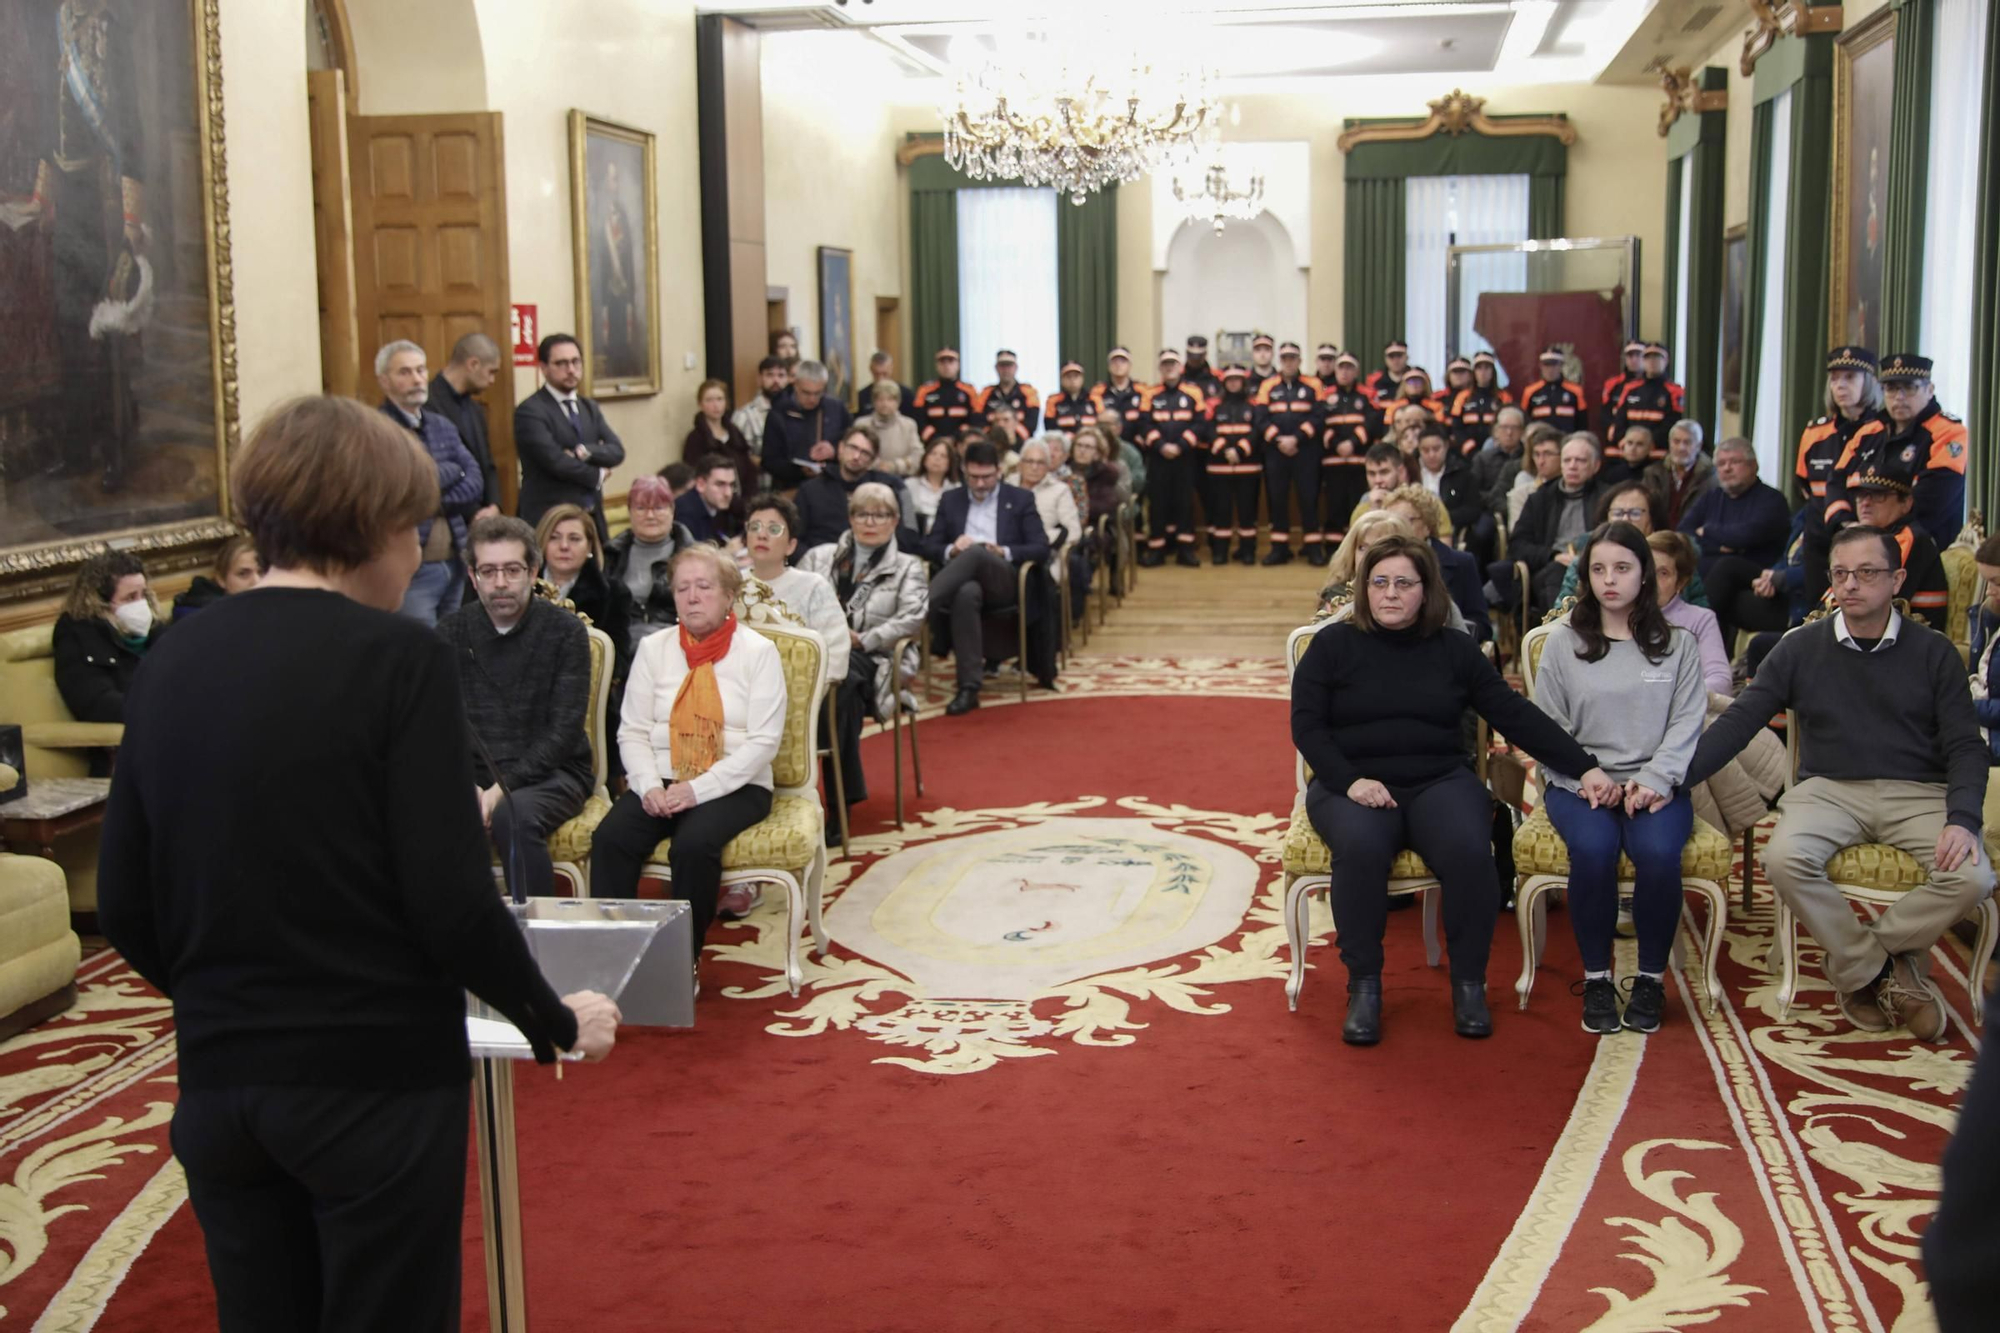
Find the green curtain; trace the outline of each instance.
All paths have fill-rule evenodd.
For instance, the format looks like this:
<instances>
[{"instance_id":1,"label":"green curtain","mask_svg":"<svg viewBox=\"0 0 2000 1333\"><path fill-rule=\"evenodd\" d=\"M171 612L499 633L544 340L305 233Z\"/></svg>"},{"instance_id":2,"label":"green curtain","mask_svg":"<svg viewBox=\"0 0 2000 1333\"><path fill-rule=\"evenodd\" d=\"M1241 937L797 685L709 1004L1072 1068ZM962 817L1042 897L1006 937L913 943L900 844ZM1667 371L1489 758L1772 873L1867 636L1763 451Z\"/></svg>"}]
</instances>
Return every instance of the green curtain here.
<instances>
[{"instance_id":1,"label":"green curtain","mask_svg":"<svg viewBox=\"0 0 2000 1333\"><path fill-rule=\"evenodd\" d=\"M1403 337L1406 252L1407 248L1405 183L1400 177L1346 181L1343 317L1343 343L1368 365L1388 340Z\"/></svg>"},{"instance_id":2,"label":"green curtain","mask_svg":"<svg viewBox=\"0 0 2000 1333\"><path fill-rule=\"evenodd\" d=\"M2000 468L1996 468L1995 426L2000 426L2000 134L1991 115L1983 117L1979 155L1979 198L1973 302L1973 364L1967 396L1967 419L1972 451L1969 467L1974 496L1981 496L1990 531L2000 508ZM2000 91L2000 17L1988 10L1980 107L1992 107Z\"/></svg>"},{"instance_id":3,"label":"green curtain","mask_svg":"<svg viewBox=\"0 0 2000 1333\"><path fill-rule=\"evenodd\" d=\"M1882 313L1879 354L1917 348L1920 341L1927 169L1930 134L1931 92L1936 0L1896 0L1895 63L1885 217Z\"/></svg>"},{"instance_id":4,"label":"green curtain","mask_svg":"<svg viewBox=\"0 0 2000 1333\"><path fill-rule=\"evenodd\" d=\"M1662 309L1660 317L1660 339L1667 343L1673 338L1679 311L1680 263L1680 217L1684 175L1682 159L1670 157L1666 167L1667 177L1662 277ZM1669 348L1676 360L1685 358L1687 349L1675 346ZM1677 364L1675 369L1684 370L1684 366Z\"/></svg>"},{"instance_id":5,"label":"green curtain","mask_svg":"<svg viewBox=\"0 0 2000 1333\"><path fill-rule=\"evenodd\" d=\"M1060 357L1096 368L1109 349L1117 344L1116 322L1117 290L1117 201L1116 186L1093 193L1079 206L1062 197L1057 202L1057 260Z\"/></svg>"},{"instance_id":6,"label":"green curtain","mask_svg":"<svg viewBox=\"0 0 2000 1333\"><path fill-rule=\"evenodd\" d=\"M1765 369L1760 365L1763 340L1765 273L1767 257L1765 240L1772 212L1771 151L1774 118L1772 104L1768 101L1753 106L1749 171L1750 197L1746 242L1745 310L1743 319L1742 424L1746 437L1754 432L1759 380ZM1789 491L1795 483L1787 468L1784 484Z\"/></svg>"},{"instance_id":7,"label":"green curtain","mask_svg":"<svg viewBox=\"0 0 2000 1333\"><path fill-rule=\"evenodd\" d=\"M916 368L928 367L938 347L956 347L959 341L959 312L956 191L949 190L920 191L911 189L911 363Z\"/></svg>"},{"instance_id":8,"label":"green curtain","mask_svg":"<svg viewBox=\"0 0 2000 1333\"><path fill-rule=\"evenodd\" d=\"M1821 414L1824 399L1825 353L1830 341L1830 268L1832 156L1832 37L1816 36L1802 40L1821 44L1824 57L1810 57L1792 90L1790 163L1785 224L1787 232L1783 317L1786 331L1782 356L1781 438L1789 450L1809 422Z\"/></svg>"},{"instance_id":9,"label":"green curtain","mask_svg":"<svg viewBox=\"0 0 2000 1333\"><path fill-rule=\"evenodd\" d=\"M1675 328L1681 291L1687 293L1686 346L1673 347L1673 375L1686 389L1687 414L1713 431L1719 428L1721 307L1724 281L1723 197L1725 188L1726 110L1683 115L1670 132L1668 143L1669 190L1667 240L1666 310L1662 322L1663 337ZM1710 66L1699 76L1700 91L1727 91L1727 70ZM1679 226L1683 191L1688 215L1687 273L1679 273Z\"/></svg>"},{"instance_id":10,"label":"green curtain","mask_svg":"<svg viewBox=\"0 0 2000 1333\"><path fill-rule=\"evenodd\" d=\"M1368 362L1389 339L1405 335L1405 181L1412 176L1491 174L1528 174L1530 239L1560 238L1565 230L1567 147L1549 134L1500 139L1469 131L1460 135L1437 134L1420 141L1359 144L1345 156L1346 220L1342 343ZM1343 126L1350 129L1375 123L1404 124L1406 120L1348 119Z\"/></svg>"}]
</instances>

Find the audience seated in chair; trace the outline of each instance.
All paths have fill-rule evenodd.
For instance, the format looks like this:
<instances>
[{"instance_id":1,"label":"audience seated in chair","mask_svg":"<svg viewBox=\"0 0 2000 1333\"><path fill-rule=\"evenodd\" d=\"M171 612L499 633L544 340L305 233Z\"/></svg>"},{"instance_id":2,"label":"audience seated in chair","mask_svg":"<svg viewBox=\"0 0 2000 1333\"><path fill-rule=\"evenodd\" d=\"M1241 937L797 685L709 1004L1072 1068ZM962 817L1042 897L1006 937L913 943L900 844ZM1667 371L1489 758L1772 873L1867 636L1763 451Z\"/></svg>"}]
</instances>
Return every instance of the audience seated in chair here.
<instances>
[{"instance_id":1,"label":"audience seated in chair","mask_svg":"<svg viewBox=\"0 0 2000 1333\"><path fill-rule=\"evenodd\" d=\"M475 520L467 534L467 556L476 599L441 619L437 631L451 647L474 745L471 757L480 812L515 897L553 895L554 873L546 838L581 810L594 782L588 729L591 679L590 646L582 621L532 592L540 557L534 531L518 518L497 515Z\"/></svg>"},{"instance_id":2,"label":"audience seated in chair","mask_svg":"<svg viewBox=\"0 0 2000 1333\"><path fill-rule=\"evenodd\" d=\"M1630 425L1613 443L1613 449L1604 459L1597 478L1599 484L1606 487L1642 481L1647 470L1653 464L1656 454L1656 443L1651 426L1641 423Z\"/></svg>"},{"instance_id":3,"label":"audience seated in chair","mask_svg":"<svg viewBox=\"0 0 2000 1333\"><path fill-rule=\"evenodd\" d=\"M1489 499L1506 531L1511 533L1519 520L1529 496L1544 484L1561 478L1561 433L1546 422L1536 422L1524 433L1526 458L1504 466Z\"/></svg>"},{"instance_id":4,"label":"audience seated in chair","mask_svg":"<svg viewBox=\"0 0 2000 1333\"><path fill-rule=\"evenodd\" d=\"M837 692L834 754L840 764L849 805L865 800L868 788L860 754L860 736L865 717L888 721L901 705L902 680L915 672L914 647L909 662L892 662L891 649L899 640L921 632L928 604L929 574L921 558L898 550L893 537L899 523L895 494L886 487L869 482L857 488L850 502L850 529L835 542L813 548L801 558L799 568L831 583L837 604L844 608L848 649L844 675L828 677ZM829 770L822 785L828 796L836 790Z\"/></svg>"},{"instance_id":5,"label":"audience seated in chair","mask_svg":"<svg viewBox=\"0 0 2000 1333\"><path fill-rule=\"evenodd\" d=\"M1356 582L1359 565L1370 547L1391 536L1422 540L1422 528L1404 515L1394 514L1385 509L1370 509L1358 515L1329 560L1327 580L1319 592L1319 605L1314 620L1330 618L1343 621L1352 618L1354 601L1359 591ZM1461 619L1453 606L1451 617Z\"/></svg>"},{"instance_id":6,"label":"audience seated in chair","mask_svg":"<svg viewBox=\"0 0 2000 1333\"><path fill-rule=\"evenodd\" d=\"M661 840L669 838L670 896L691 903L695 959L718 907L723 851L733 838L770 815L773 795L772 761L779 749L787 706L787 689L778 650L758 632L740 626L731 609L742 579L729 557L713 546L694 545L674 556L668 575L679 619L675 628L641 642L626 688L618 737L629 785L593 836L590 867L592 897L629 898L635 894L641 870Z\"/></svg>"},{"instance_id":7,"label":"audience seated in chair","mask_svg":"<svg viewBox=\"0 0 2000 1333\"><path fill-rule=\"evenodd\" d=\"M1464 834L1491 826L1491 797L1467 761L1461 722L1469 707L1552 770L1579 778L1602 801L1616 786L1573 739L1503 681L1469 636L1443 632L1450 601L1428 542L1395 536L1371 546L1361 563L1352 623L1330 625L1315 637L1295 675L1292 698L1292 739L1314 775L1306 797L1308 817L1332 854L1332 903L1340 955L1349 973L1349 1008L1342 1038L1353 1044L1373 1044L1380 1037L1383 951L1389 868L1404 847L1416 851L1440 882L1450 965L1455 1030L1465 1037L1486 1037L1492 1025L1484 994L1488 957L1501 894L1489 841Z\"/></svg>"},{"instance_id":8,"label":"audience seated in chair","mask_svg":"<svg viewBox=\"0 0 2000 1333\"><path fill-rule=\"evenodd\" d=\"M1455 549L1442 540L1439 533L1447 528L1449 521L1441 498L1419 485L1406 485L1391 493L1384 508L1388 512L1400 516L1428 541L1438 562L1460 623L1455 622L1451 627L1465 629L1482 642L1491 637L1492 629L1478 563L1470 553Z\"/></svg>"},{"instance_id":9,"label":"audience seated in chair","mask_svg":"<svg viewBox=\"0 0 2000 1333\"><path fill-rule=\"evenodd\" d=\"M174 598L171 621L176 623L226 596L256 587L262 576L263 567L250 537L245 534L237 534L225 540L217 550L208 573L196 575L188 588Z\"/></svg>"},{"instance_id":10,"label":"audience seated in chair","mask_svg":"<svg viewBox=\"0 0 2000 1333\"><path fill-rule=\"evenodd\" d=\"M1571 545L1589 531L1603 488L1597 478L1601 453L1595 437L1588 432L1574 432L1562 444L1559 477L1530 494L1510 534L1506 560L1489 566L1489 599L1510 611L1519 607L1524 597L1538 613L1557 602L1561 585L1575 554ZM1532 586L1516 588L1514 562L1526 564Z\"/></svg>"},{"instance_id":11,"label":"audience seated in chair","mask_svg":"<svg viewBox=\"0 0 2000 1333\"><path fill-rule=\"evenodd\" d=\"M1082 600L1076 590L1086 586L1088 574L1083 562L1084 525L1068 482L1054 474L1051 461L1051 441L1044 435L1021 446L1019 468L1008 480L1031 494L1051 546L1050 567L1054 577L1070 579L1079 608Z\"/></svg>"},{"instance_id":12,"label":"audience seated in chair","mask_svg":"<svg viewBox=\"0 0 2000 1333\"><path fill-rule=\"evenodd\" d=\"M1591 535L1608 522L1629 522L1645 536L1666 530L1664 503L1659 494L1638 480L1628 480L1601 490L1593 517L1592 532L1568 544L1564 550L1573 557L1564 572L1553 605L1562 605L1576 597L1580 588L1580 566L1574 558ZM1697 607L1708 607L1707 590L1698 572L1680 590L1681 599Z\"/></svg>"},{"instance_id":13,"label":"audience seated in chair","mask_svg":"<svg viewBox=\"0 0 2000 1333\"><path fill-rule=\"evenodd\" d=\"M1711 725L1697 749L1686 781L1702 782L1783 709L1796 714L1800 780L1780 802L1781 816L1763 851L1763 867L1776 892L1824 950L1826 973L1844 1017L1863 1031L1882 1032L1899 1023L1921 1040L1939 1040L1948 1026L1942 998L1928 979L1931 946L1994 889L1994 867L1979 845L1990 752L1979 731L1961 660L1950 639L1901 614L1892 603L1905 585L1896 541L1872 526L1855 523L1832 537L1829 559L1837 610L1781 638L1733 706ZM1861 919L1827 875L1828 862L1842 849L1862 843L1888 843L1917 861L1928 877L1872 919Z\"/></svg>"},{"instance_id":14,"label":"audience seated in chair","mask_svg":"<svg viewBox=\"0 0 2000 1333\"><path fill-rule=\"evenodd\" d=\"M87 558L76 571L52 633L55 682L66 707L77 722L124 723L125 698L144 657L167 627L159 614L143 562L127 551L105 551ZM92 751L91 775L104 776L109 773L109 751Z\"/></svg>"},{"instance_id":15,"label":"audience seated in chair","mask_svg":"<svg viewBox=\"0 0 2000 1333\"><path fill-rule=\"evenodd\" d=\"M901 521L921 534L927 534L935 518L939 502L945 493L960 486L962 479L957 449L951 437L940 434L925 445L917 471L909 480L907 494L910 508Z\"/></svg>"},{"instance_id":16,"label":"audience seated in chair","mask_svg":"<svg viewBox=\"0 0 2000 1333\"><path fill-rule=\"evenodd\" d=\"M666 478L641 476L632 482L628 499L631 527L608 542L606 572L610 580L623 585L628 595L627 643L620 646L627 661L647 635L675 624L676 610L666 570L674 556L695 544L693 536L673 519L675 498Z\"/></svg>"},{"instance_id":17,"label":"audience seated in chair","mask_svg":"<svg viewBox=\"0 0 2000 1333\"><path fill-rule=\"evenodd\" d=\"M1439 499L1449 520L1440 527L1449 534L1465 533L1475 524L1481 512L1482 504L1470 464L1451 445L1449 427L1431 420L1421 428L1419 436L1417 484Z\"/></svg>"},{"instance_id":18,"label":"audience seated in chair","mask_svg":"<svg viewBox=\"0 0 2000 1333\"><path fill-rule=\"evenodd\" d=\"M612 642L615 656L613 698L618 698L614 684L623 680L631 649L628 628L631 610L631 595L623 583L613 581L606 572L604 552L590 515L579 506L564 504L549 509L537 525L533 536L543 562L538 576L552 587L558 601L566 601L593 626L605 632Z\"/></svg>"},{"instance_id":19,"label":"audience seated in chair","mask_svg":"<svg viewBox=\"0 0 2000 1333\"><path fill-rule=\"evenodd\" d=\"M1014 610L1027 615L1029 608L1017 607L1019 565L1029 561L1047 561L1050 545L1031 492L1001 482L1000 458L990 442L980 441L967 445L963 461L965 486L944 496L936 519L922 546L926 558L941 568L929 586L929 607L932 615L947 615L958 688L946 711L954 716L978 707L986 656L982 619L988 611ZM1039 679L1043 688L1053 688L1052 674Z\"/></svg>"},{"instance_id":20,"label":"audience seated in chair","mask_svg":"<svg viewBox=\"0 0 2000 1333\"><path fill-rule=\"evenodd\" d=\"M799 486L795 497L799 525L794 534L803 550L834 541L846 530L850 496L864 481L887 485L897 496L900 511L909 512L911 507L904 501L905 487L901 478L875 468L879 445L874 430L865 424L850 425L841 435L833 464ZM916 529L912 526L898 533L899 543L909 548L916 542Z\"/></svg>"},{"instance_id":21,"label":"audience seated in chair","mask_svg":"<svg viewBox=\"0 0 2000 1333\"><path fill-rule=\"evenodd\" d=\"M1683 417L1669 430L1665 458L1658 458L1646 468L1640 478L1657 497L1664 515L1664 527L1679 528L1684 517L1708 492L1718 487L1717 465L1703 452L1704 431L1698 422Z\"/></svg>"},{"instance_id":22,"label":"audience seated in chair","mask_svg":"<svg viewBox=\"0 0 2000 1333\"><path fill-rule=\"evenodd\" d=\"M736 549L741 547L743 517L747 516L747 506L742 503L738 466L726 453L714 452L705 456L694 468L694 483L689 491L677 497L674 510L675 521L697 541L715 543Z\"/></svg>"},{"instance_id":23,"label":"audience seated in chair","mask_svg":"<svg viewBox=\"0 0 2000 1333\"><path fill-rule=\"evenodd\" d=\"M1665 998L1664 977L1682 909L1682 850L1692 830L1693 812L1684 780L1707 713L1698 644L1661 614L1649 541L1630 523L1612 522L1593 535L1579 563L1586 570L1575 607L1544 643L1534 687L1534 703L1596 758L1617 789L1607 801L1558 773L1549 775L1544 800L1549 818L1563 837L1569 855L1568 910L1585 971L1581 984L1584 1030L1602 1035L1628 1028L1645 1034L1660 1027ZM1632 910L1639 954L1622 1019L1612 972L1613 935L1618 911L1618 860L1622 851L1636 870Z\"/></svg>"},{"instance_id":24,"label":"audience seated in chair","mask_svg":"<svg viewBox=\"0 0 2000 1333\"><path fill-rule=\"evenodd\" d=\"M1674 531L1654 531L1644 538L1652 554L1657 600L1662 614L1670 624L1691 634L1697 644L1705 689L1712 694L1730 695L1734 693L1729 657L1712 609L1689 603L1681 594L1697 576L1695 544L1684 534Z\"/></svg>"}]
</instances>

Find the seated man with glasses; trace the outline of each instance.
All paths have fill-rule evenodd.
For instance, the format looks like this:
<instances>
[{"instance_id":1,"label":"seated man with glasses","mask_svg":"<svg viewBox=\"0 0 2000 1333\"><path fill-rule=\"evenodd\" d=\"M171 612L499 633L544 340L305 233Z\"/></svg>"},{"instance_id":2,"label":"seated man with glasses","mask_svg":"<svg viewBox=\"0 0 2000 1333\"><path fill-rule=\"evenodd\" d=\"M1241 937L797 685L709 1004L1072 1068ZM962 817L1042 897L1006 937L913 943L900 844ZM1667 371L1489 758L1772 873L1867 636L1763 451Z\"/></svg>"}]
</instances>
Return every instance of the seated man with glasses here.
<instances>
[{"instance_id":1,"label":"seated man with glasses","mask_svg":"<svg viewBox=\"0 0 2000 1333\"><path fill-rule=\"evenodd\" d=\"M1980 843L1989 754L1978 727L1962 661L1949 638L1899 614L1892 601L1906 586L1901 550L1889 534L1861 522L1833 536L1829 561L1835 613L1787 633L1765 659L1752 683L1703 735L1683 784L1689 788L1709 779L1782 709L1796 710L1799 730L1799 781L1782 798L1780 819L1763 852L1763 865L1777 893L1825 951L1825 971L1842 1014L1863 1032L1883 1032L1900 1023L1920 1040L1939 1041L1948 1026L1942 998L1928 978L1931 948L1939 937L1995 888L1994 870ZM1860 917L1826 875L1828 860L1845 847L1872 842L1893 845L1920 862L1929 878L1871 920Z\"/></svg>"},{"instance_id":2,"label":"seated man with glasses","mask_svg":"<svg viewBox=\"0 0 2000 1333\"><path fill-rule=\"evenodd\" d=\"M556 890L547 836L581 810L593 782L592 754L586 730L591 679L589 642L581 619L531 593L540 560L533 529L517 518L497 515L475 520L467 536L467 558L478 600L441 619L437 632L452 646L473 743L472 761L479 808L515 896L551 896Z\"/></svg>"},{"instance_id":3,"label":"seated man with glasses","mask_svg":"<svg viewBox=\"0 0 2000 1333\"><path fill-rule=\"evenodd\" d=\"M873 427L864 422L848 426L838 441L834 465L801 484L794 498L801 524L795 532L801 552L834 541L848 529L849 500L860 485L871 482L887 486L896 497L900 513L911 514L902 478L874 468L880 445ZM898 534L899 545L913 546L917 538L914 527Z\"/></svg>"},{"instance_id":4,"label":"seated man with glasses","mask_svg":"<svg viewBox=\"0 0 2000 1333\"><path fill-rule=\"evenodd\" d=\"M994 445L984 440L967 444L963 458L964 485L945 494L922 548L926 560L940 568L929 584L929 612L949 616L950 642L958 687L945 712L956 717L977 707L987 657L982 628L985 611L1013 609L1018 595L1017 570L1022 562L1049 558L1049 540L1031 491L1001 483L1000 455ZM1055 687L1052 673L1038 678L1043 689Z\"/></svg>"}]
</instances>

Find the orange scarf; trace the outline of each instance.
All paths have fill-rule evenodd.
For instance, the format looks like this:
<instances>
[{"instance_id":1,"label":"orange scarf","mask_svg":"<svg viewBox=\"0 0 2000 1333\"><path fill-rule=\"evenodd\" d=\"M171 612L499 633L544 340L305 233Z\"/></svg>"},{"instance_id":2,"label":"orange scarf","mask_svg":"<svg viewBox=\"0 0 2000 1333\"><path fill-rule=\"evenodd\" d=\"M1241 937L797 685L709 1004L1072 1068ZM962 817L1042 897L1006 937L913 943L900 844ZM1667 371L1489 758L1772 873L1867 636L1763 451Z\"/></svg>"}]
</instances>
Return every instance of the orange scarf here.
<instances>
[{"instance_id":1,"label":"orange scarf","mask_svg":"<svg viewBox=\"0 0 2000 1333\"><path fill-rule=\"evenodd\" d=\"M678 630L680 644L690 669L678 689L670 711L670 756L676 781L689 781L708 771L723 756L724 708L713 665L727 654L738 622L732 612L717 629L701 640L694 639L682 625Z\"/></svg>"}]
</instances>

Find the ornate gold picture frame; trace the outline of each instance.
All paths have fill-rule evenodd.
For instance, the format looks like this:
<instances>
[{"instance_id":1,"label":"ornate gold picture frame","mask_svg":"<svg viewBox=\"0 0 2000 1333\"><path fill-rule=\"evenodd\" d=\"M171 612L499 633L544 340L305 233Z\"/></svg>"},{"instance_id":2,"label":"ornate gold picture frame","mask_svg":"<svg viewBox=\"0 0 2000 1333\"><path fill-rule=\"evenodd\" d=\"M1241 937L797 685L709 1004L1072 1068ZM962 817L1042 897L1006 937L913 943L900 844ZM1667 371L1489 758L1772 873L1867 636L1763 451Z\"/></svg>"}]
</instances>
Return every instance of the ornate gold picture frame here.
<instances>
[{"instance_id":1,"label":"ornate gold picture frame","mask_svg":"<svg viewBox=\"0 0 2000 1333\"><path fill-rule=\"evenodd\" d=\"M7 366L0 373L0 605L61 593L84 558L109 544L139 554L156 577L200 567L231 531L227 472L240 435L218 0L143 5L65 0L21 7L0 40L8 75L0 78L0 108L15 126L15 152L0 161L0 199L36 201L37 216L11 216L0 230L0 307L7 309Z\"/></svg>"},{"instance_id":2,"label":"ornate gold picture frame","mask_svg":"<svg viewBox=\"0 0 2000 1333\"><path fill-rule=\"evenodd\" d=\"M1830 343L1864 345L1884 354L1891 349L1881 347L1884 261L1895 69L1896 11L1886 7L1836 40L1834 70L1830 309Z\"/></svg>"},{"instance_id":3,"label":"ornate gold picture frame","mask_svg":"<svg viewBox=\"0 0 2000 1333\"><path fill-rule=\"evenodd\" d=\"M569 115L573 233L578 337L584 360L583 394L597 399L658 393L661 379L660 366L655 135L572 109Z\"/></svg>"}]
</instances>

